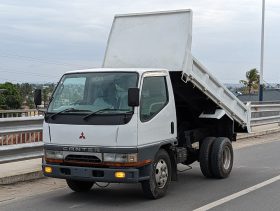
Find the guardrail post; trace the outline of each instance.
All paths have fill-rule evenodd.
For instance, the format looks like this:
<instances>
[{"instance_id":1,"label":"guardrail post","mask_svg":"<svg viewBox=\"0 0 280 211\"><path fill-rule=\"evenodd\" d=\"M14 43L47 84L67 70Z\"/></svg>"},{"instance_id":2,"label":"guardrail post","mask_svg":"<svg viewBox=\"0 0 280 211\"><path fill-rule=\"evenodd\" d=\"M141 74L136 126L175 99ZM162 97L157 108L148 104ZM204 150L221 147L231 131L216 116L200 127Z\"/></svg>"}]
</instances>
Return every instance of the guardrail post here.
<instances>
[{"instance_id":1,"label":"guardrail post","mask_svg":"<svg viewBox=\"0 0 280 211\"><path fill-rule=\"evenodd\" d=\"M251 102L247 102L246 106L247 106L249 113L248 111L247 120L247 129L249 133L252 131L251 120L252 116L251 118Z\"/></svg>"}]
</instances>

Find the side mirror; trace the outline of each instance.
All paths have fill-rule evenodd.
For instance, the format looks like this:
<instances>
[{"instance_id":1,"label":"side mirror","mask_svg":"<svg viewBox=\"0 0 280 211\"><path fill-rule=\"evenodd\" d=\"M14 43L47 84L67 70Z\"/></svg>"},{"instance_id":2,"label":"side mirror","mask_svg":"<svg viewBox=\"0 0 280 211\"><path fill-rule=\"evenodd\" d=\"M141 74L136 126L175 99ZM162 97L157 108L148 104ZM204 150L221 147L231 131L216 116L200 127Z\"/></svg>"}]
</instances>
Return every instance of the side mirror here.
<instances>
[{"instance_id":1,"label":"side mirror","mask_svg":"<svg viewBox=\"0 0 280 211\"><path fill-rule=\"evenodd\" d=\"M41 89L35 89L34 96L34 102L36 106L37 108L37 106L42 104L42 94Z\"/></svg>"},{"instance_id":2,"label":"side mirror","mask_svg":"<svg viewBox=\"0 0 280 211\"><path fill-rule=\"evenodd\" d=\"M139 106L140 103L139 96L140 91L139 88L129 88L128 91L128 106L135 107Z\"/></svg>"}]
</instances>

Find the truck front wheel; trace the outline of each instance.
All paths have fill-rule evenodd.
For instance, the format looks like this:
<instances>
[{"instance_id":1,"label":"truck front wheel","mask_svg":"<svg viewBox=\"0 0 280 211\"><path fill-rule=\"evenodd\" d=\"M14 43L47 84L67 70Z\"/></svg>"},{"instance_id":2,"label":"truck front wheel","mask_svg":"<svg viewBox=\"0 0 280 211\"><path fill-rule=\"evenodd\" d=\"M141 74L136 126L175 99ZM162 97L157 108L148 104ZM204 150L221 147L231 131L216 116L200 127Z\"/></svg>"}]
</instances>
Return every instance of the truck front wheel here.
<instances>
[{"instance_id":1,"label":"truck front wheel","mask_svg":"<svg viewBox=\"0 0 280 211\"><path fill-rule=\"evenodd\" d=\"M224 137L218 137L214 142L212 146L211 159L211 167L213 175L216 178L224 178L228 177L232 169L233 163L233 152L232 145L229 139Z\"/></svg>"},{"instance_id":2,"label":"truck front wheel","mask_svg":"<svg viewBox=\"0 0 280 211\"><path fill-rule=\"evenodd\" d=\"M76 192L85 192L90 191L94 183L94 182L81 181L66 179L67 184L69 188Z\"/></svg>"},{"instance_id":3,"label":"truck front wheel","mask_svg":"<svg viewBox=\"0 0 280 211\"><path fill-rule=\"evenodd\" d=\"M168 154L165 150L161 149L162 150L159 150L156 156L152 165L152 169L150 175L150 179L141 182L143 191L145 195L149 198L153 199L157 199L160 198L165 195L168 186L171 180L171 163L170 158Z\"/></svg>"}]
</instances>

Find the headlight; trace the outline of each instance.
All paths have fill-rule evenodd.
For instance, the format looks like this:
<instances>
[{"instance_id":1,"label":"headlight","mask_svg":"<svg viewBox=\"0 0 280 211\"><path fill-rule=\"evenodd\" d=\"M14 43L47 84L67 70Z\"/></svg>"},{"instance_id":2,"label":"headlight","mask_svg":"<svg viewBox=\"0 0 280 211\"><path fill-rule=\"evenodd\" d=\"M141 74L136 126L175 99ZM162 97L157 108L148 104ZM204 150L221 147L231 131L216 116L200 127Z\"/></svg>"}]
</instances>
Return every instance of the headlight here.
<instances>
[{"instance_id":1,"label":"headlight","mask_svg":"<svg viewBox=\"0 0 280 211\"><path fill-rule=\"evenodd\" d=\"M125 154L109 153L104 153L103 156L103 161L106 162L117 162L124 163L129 162L129 163L133 162L137 162L138 158L137 160L137 153L129 154Z\"/></svg>"},{"instance_id":2,"label":"headlight","mask_svg":"<svg viewBox=\"0 0 280 211\"><path fill-rule=\"evenodd\" d=\"M58 159L62 160L63 158L63 152L61 151L45 150L45 158L52 159Z\"/></svg>"}]
</instances>

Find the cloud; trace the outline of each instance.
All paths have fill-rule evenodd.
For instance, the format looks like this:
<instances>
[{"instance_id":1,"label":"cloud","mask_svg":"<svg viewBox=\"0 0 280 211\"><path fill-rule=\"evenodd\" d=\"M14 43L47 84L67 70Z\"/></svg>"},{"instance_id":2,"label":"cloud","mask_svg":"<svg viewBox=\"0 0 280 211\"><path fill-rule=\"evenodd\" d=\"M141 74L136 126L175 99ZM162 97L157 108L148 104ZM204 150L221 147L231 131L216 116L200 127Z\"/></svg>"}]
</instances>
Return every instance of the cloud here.
<instances>
[{"instance_id":1,"label":"cloud","mask_svg":"<svg viewBox=\"0 0 280 211\"><path fill-rule=\"evenodd\" d=\"M0 75L4 78L11 79L15 77L1 71L1 67L8 67L19 72L20 79L26 81L44 81L46 78L20 73L26 71L41 72L57 75L68 69L77 69L72 63L84 66L100 66L102 61L109 32L114 14L191 8L194 12L193 35L193 53L216 77L224 82L237 82L244 77L246 71L251 68L259 67L261 8L261 1L249 0L143 0L134 1L128 0L75 0L71 1L65 0L51 0L45 1L29 0L25 1L15 0L2 0L0 4ZM277 82L280 78L275 77L278 73L277 68L280 64L278 58L280 46L278 40L280 30L278 26L280 17L280 2L276 0L267 1L266 32L265 77L266 81ZM2 56L7 53L40 58L41 62L20 59L12 56L8 59ZM44 60L70 64L65 66L43 63Z\"/></svg>"}]
</instances>

